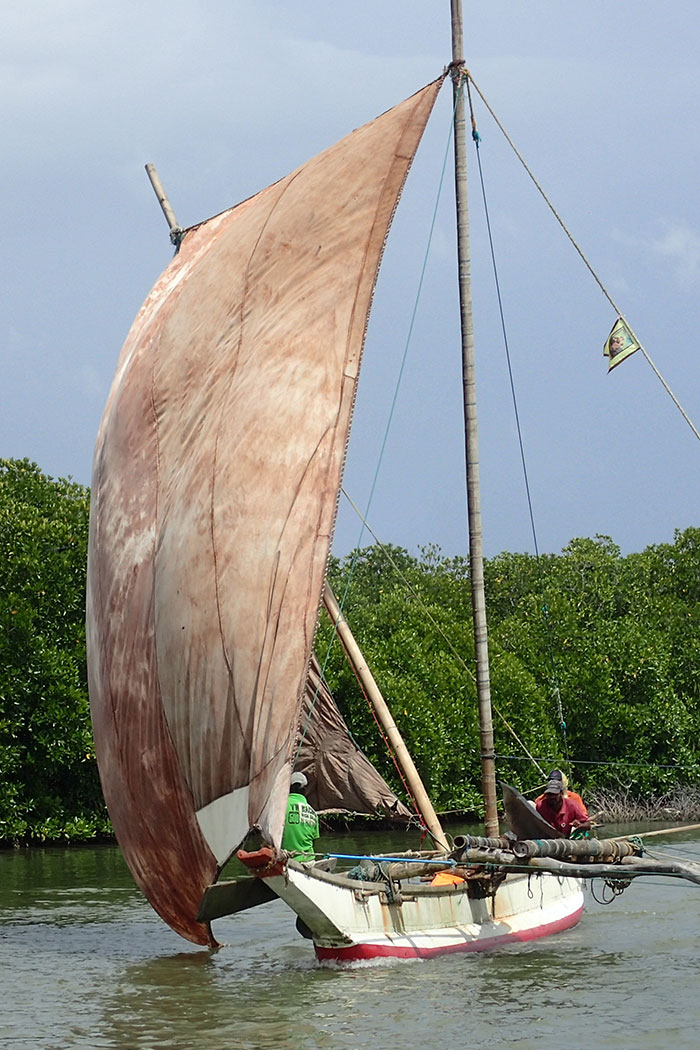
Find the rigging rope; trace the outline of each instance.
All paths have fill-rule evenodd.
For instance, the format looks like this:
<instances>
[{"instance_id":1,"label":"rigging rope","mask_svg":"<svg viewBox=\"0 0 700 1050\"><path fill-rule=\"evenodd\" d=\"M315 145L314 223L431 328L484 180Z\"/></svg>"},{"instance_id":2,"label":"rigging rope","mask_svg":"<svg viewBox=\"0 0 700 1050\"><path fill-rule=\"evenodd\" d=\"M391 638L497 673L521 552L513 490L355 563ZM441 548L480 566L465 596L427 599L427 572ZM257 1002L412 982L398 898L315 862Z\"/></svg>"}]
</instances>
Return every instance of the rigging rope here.
<instances>
[{"instance_id":1,"label":"rigging rope","mask_svg":"<svg viewBox=\"0 0 700 1050\"><path fill-rule=\"evenodd\" d=\"M394 415L400 388L405 369L419 305L437 218L439 205L441 199L452 139L454 122L454 112L456 112L459 96L458 92L450 125L436 197L415 298L396 383L373 479L357 543L356 550L360 548L364 532L364 522L369 515L388 438ZM341 600L339 604L342 612L343 604Z\"/></svg>"},{"instance_id":2,"label":"rigging rope","mask_svg":"<svg viewBox=\"0 0 700 1050\"><path fill-rule=\"evenodd\" d=\"M493 245L479 149L481 138L477 130L470 90L472 84L499 129L605 297L618 315L631 329L624 316L554 207L468 70L464 67L461 71L459 90L455 102L456 109L462 87L462 81L466 83L472 122L472 136L475 142L486 217L511 386L536 557L539 569L539 553L518 411ZM342 611L348 592L365 530L369 531L391 562L397 568L387 551L377 539L367 523L405 366L419 302L440 199L451 141L454 118L453 113L429 236L399 373L365 513L361 514L348 495L344 493L360 518L362 525L345 588L339 604ZM640 342L640 350L694 434L700 441L700 434ZM554 684L554 694L566 753L566 725L552 649ZM537 759L532 756L497 707L493 709L503 721L531 762L543 773ZM334 625L333 634L321 670L323 677L337 632ZM295 764L312 714L307 719L294 760ZM550 627L547 608L545 604L542 609L549 639ZM436 623L435 625L465 668L464 662ZM514 756L496 755L498 759L521 760ZM313 712L318 695L318 688L310 705ZM622 763L593 763L579 760L580 764L626 764ZM473 672L467 668L473 679Z\"/></svg>"},{"instance_id":3,"label":"rigging rope","mask_svg":"<svg viewBox=\"0 0 700 1050\"><path fill-rule=\"evenodd\" d=\"M570 763L574 766L617 767L632 769L676 770L688 771L697 774L700 770L700 763L683 764L675 763L660 763L644 761L613 760L597 760L577 758L572 758ZM526 759L517 755L498 754L494 755L497 759L516 763L525 761ZM551 756L538 756L537 761L550 766L559 760ZM532 760L532 756L527 756L527 760Z\"/></svg>"},{"instance_id":4,"label":"rigging rope","mask_svg":"<svg viewBox=\"0 0 700 1050\"><path fill-rule=\"evenodd\" d=\"M368 531L396 573L399 579L415 600L433 627L443 640L454 657L468 675L475 681L475 675L473 671L466 663L463 657L439 624L432 615L429 608L423 601L420 595L405 576L400 567L393 558L389 550L380 540L367 521L363 518L362 513L344 488L341 491L355 512L363 521L363 528ZM541 775L545 776L544 772L537 760L531 753L495 703L491 702L494 711L514 738L527 757L536 767Z\"/></svg>"},{"instance_id":5,"label":"rigging rope","mask_svg":"<svg viewBox=\"0 0 700 1050\"><path fill-rule=\"evenodd\" d=\"M542 569L533 505L524 447L523 437L517 398L500 282L480 151L481 137L477 129L471 94L469 74L464 71L466 82L472 129L472 137L475 144L480 183L500 320L508 372L522 468L535 555L535 561L541 590L544 591L544 575ZM554 696L562 739L563 753L569 766L567 734L551 627L546 602L542 607L548 653L550 660Z\"/></svg>"},{"instance_id":6,"label":"rigging rope","mask_svg":"<svg viewBox=\"0 0 700 1050\"><path fill-rule=\"evenodd\" d=\"M550 210L603 294L618 316L632 333L632 329L618 306L560 216L493 110L468 70L464 69L463 74L467 80L475 89L489 113ZM664 378L639 340L639 349L697 439L700 440L700 434Z\"/></svg>"}]
</instances>

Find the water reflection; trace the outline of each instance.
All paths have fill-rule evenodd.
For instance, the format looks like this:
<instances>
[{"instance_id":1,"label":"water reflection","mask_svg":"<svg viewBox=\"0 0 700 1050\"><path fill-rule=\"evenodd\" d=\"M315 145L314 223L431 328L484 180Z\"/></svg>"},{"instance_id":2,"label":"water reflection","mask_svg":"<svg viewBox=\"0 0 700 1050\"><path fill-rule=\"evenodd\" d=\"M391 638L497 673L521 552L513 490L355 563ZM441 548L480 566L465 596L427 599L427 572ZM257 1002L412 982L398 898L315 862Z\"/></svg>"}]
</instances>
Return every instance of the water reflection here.
<instances>
[{"instance_id":1,"label":"water reflection","mask_svg":"<svg viewBox=\"0 0 700 1050\"><path fill-rule=\"evenodd\" d=\"M104 999L100 1029L111 1033L116 1046L142 1046L145 1040L153 1047L175 1047L184 1032L188 1032L188 1047L209 1049L213 1046L295 1048L304 1043L303 1017L308 1003L308 987L302 979L314 970L313 964L288 949L275 956L266 956L255 965L240 965L218 953L183 953L125 968L118 987Z\"/></svg>"}]
</instances>

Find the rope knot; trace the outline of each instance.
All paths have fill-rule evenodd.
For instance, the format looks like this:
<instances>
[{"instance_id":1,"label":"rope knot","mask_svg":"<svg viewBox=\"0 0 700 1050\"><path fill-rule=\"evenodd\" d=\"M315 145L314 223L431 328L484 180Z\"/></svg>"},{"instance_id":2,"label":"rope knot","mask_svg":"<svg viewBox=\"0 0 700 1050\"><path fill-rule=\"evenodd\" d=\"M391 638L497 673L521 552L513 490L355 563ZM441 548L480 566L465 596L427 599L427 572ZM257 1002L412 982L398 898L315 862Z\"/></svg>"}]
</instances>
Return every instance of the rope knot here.
<instances>
[{"instance_id":1,"label":"rope knot","mask_svg":"<svg viewBox=\"0 0 700 1050\"><path fill-rule=\"evenodd\" d=\"M454 83L457 84L463 79L469 80L469 73L467 69L464 65L463 59L453 60L446 68L446 71L450 76Z\"/></svg>"}]
</instances>

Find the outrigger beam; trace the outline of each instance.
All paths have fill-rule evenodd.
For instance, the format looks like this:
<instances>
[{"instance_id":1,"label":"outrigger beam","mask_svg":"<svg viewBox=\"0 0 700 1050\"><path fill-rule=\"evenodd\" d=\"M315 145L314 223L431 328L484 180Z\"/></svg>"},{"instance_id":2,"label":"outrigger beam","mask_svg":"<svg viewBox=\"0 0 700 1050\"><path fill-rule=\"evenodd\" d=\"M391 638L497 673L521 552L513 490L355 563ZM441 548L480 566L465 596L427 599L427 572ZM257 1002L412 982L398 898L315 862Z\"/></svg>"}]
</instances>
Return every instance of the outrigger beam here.
<instances>
[{"instance_id":1,"label":"outrigger beam","mask_svg":"<svg viewBox=\"0 0 700 1050\"><path fill-rule=\"evenodd\" d=\"M539 857L519 858L513 852L469 850L463 863L471 865L480 864L496 865L506 871L540 874L545 873L582 880L600 878L622 882L643 876L663 876L681 878L700 885L700 865L680 862L664 863L635 856L623 858L619 863L580 863L558 860L552 857Z\"/></svg>"}]
</instances>

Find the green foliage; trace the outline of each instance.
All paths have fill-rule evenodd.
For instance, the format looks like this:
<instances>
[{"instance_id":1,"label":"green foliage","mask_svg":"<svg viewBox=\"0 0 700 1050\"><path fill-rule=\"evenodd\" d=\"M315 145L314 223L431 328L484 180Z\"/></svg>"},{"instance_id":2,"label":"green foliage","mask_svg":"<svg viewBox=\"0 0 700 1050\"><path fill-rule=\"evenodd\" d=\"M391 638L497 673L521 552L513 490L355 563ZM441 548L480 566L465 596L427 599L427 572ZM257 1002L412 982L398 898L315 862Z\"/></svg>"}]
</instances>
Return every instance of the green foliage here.
<instances>
[{"instance_id":1,"label":"green foliage","mask_svg":"<svg viewBox=\"0 0 700 1050\"><path fill-rule=\"evenodd\" d=\"M478 739L474 681L462 657L471 650L471 628L465 625L462 607L465 595L462 583L442 562L434 562L430 551L420 564L402 549L390 549L392 564L387 571L387 558L378 548L370 548L332 567L333 586L339 599L343 600L352 630L384 695L421 776L437 807L446 802L459 809L476 809L480 802L478 787ZM328 658L327 675L357 742L398 791L398 777L386 754L367 704L336 642ZM328 625L324 626L316 648L322 662L326 657L331 632Z\"/></svg>"},{"instance_id":2,"label":"green foliage","mask_svg":"<svg viewBox=\"0 0 700 1050\"><path fill-rule=\"evenodd\" d=\"M498 775L526 791L542 781L530 755L545 769L561 764L583 790L618 789L627 797L664 796L673 786L697 783L700 718L700 529L687 529L669 543L624 557L609 538L575 539L558 555L502 554L484 564L490 639L491 682ZM94 758L86 685L84 611L89 492L77 484L47 477L29 461L0 460L0 842L87 839L109 831ZM480 812L480 747L474 670L468 561L444 558L434 546L414 557L401 548L369 547L330 564L330 579L353 631L438 810ZM358 743L402 797L405 792L369 708L325 617L315 645L333 692Z\"/></svg>"},{"instance_id":3,"label":"green foliage","mask_svg":"<svg viewBox=\"0 0 700 1050\"><path fill-rule=\"evenodd\" d=\"M534 788L542 778L527 754L534 755L543 769L563 764L582 788L615 788L640 797L664 794L672 785L695 782L699 770L697 738L700 720L700 530L690 529L676 535L675 542L623 558L610 538L575 539L558 555L502 554L485 564L490 641L492 703L499 775L522 789ZM463 559L443 559L434 547L413 558L405 550L368 548L332 564L331 580L360 645L439 810L479 808L479 766L468 567ZM328 657L327 676L358 741L391 781L393 775L376 744L376 729L337 644ZM318 650L323 660L330 635L328 627L322 631Z\"/></svg>"},{"instance_id":4,"label":"green foliage","mask_svg":"<svg viewBox=\"0 0 700 1050\"><path fill-rule=\"evenodd\" d=\"M73 482L48 478L30 461L0 460L0 841L67 838L79 831L81 837L90 837L107 827L94 756L87 699L84 620L89 491Z\"/></svg>"}]
</instances>

